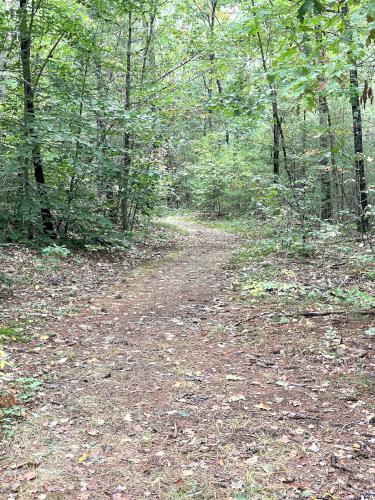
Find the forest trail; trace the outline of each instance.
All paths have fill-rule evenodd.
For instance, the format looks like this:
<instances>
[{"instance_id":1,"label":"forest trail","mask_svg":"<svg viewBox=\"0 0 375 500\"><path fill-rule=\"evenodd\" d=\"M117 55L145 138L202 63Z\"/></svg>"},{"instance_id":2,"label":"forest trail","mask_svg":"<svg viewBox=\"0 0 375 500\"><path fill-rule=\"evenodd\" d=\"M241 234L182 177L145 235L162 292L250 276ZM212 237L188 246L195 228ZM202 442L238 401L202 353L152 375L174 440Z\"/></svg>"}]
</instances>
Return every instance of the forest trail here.
<instances>
[{"instance_id":1,"label":"forest trail","mask_svg":"<svg viewBox=\"0 0 375 500\"><path fill-rule=\"evenodd\" d=\"M228 352L220 343L220 333L213 345L208 333L218 325L222 314L237 314L238 308L228 302L226 263L237 244L236 236L175 219L169 221L190 234L185 237L185 248L154 265L136 269L130 277L125 288L113 290L111 296L96 302L94 296L91 304L99 313L88 310L75 319L68 319L59 329L65 343L64 356L57 360L58 376L45 391L45 406L36 409L25 424L21 425L9 453L9 463L35 465L35 479L23 482L18 493L19 498L37 498L44 493L50 498L136 498L166 491L165 483L177 491L179 478L190 478L198 464L200 446L208 450L217 446L216 425L206 419L213 406L212 394L207 394L207 383L213 392L226 364ZM208 460L201 471L217 467L216 452L212 461ZM221 483L224 479L220 473L216 480ZM207 488L216 476L214 470ZM224 398L220 388L217 398ZM195 439L195 445L187 444Z\"/></svg>"},{"instance_id":2,"label":"forest trail","mask_svg":"<svg viewBox=\"0 0 375 500\"><path fill-rule=\"evenodd\" d=\"M155 263L139 267L126 276L127 283L109 288L105 296L94 293L85 310L74 318L65 317L54 329L57 336L42 359L36 349L27 353L43 367L49 357L53 375L43 387L37 402L17 428L0 471L0 498L13 499L135 500L140 498L177 499L269 500L274 499L372 499L375 495L371 477L375 469L371 459L371 430L364 410L371 409L371 393L362 393L363 400L343 395L339 381L357 370L359 357L371 367L371 357L364 357L367 339L359 343L361 325L348 319L341 322L346 341L339 356L327 350L325 333L332 320L324 317L306 322L303 318L284 324L272 322L260 305L252 306L235 299L228 263L233 252L241 246L237 237L215 229L208 229L185 220L169 218L167 222L179 226L182 246Z\"/></svg>"}]
</instances>

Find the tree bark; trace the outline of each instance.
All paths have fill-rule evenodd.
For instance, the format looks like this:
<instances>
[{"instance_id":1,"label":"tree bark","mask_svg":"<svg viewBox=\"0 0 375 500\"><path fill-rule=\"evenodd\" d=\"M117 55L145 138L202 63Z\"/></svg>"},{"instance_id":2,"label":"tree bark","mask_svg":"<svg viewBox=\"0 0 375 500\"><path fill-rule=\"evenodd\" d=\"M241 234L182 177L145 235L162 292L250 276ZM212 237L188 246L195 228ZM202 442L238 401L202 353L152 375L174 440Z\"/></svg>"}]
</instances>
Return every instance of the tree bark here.
<instances>
[{"instance_id":1,"label":"tree bark","mask_svg":"<svg viewBox=\"0 0 375 500\"><path fill-rule=\"evenodd\" d=\"M331 147L330 136L331 132L330 127L330 120L328 102L324 90L326 86L325 71L326 54L325 49L322 43L322 35L321 26L316 27L316 40L318 45L319 55L318 63L322 69L318 76L319 87L318 108L320 131L319 144L320 142L320 153L321 157L320 162L321 169L320 174L321 196L321 219L325 221L331 221L333 213L332 204L331 175L331 162L328 155L331 153Z\"/></svg>"},{"instance_id":2,"label":"tree bark","mask_svg":"<svg viewBox=\"0 0 375 500\"><path fill-rule=\"evenodd\" d=\"M280 172L280 133L278 113L276 96L272 103L273 117L273 146L272 150L273 164L273 170L274 180L276 183L279 176Z\"/></svg>"},{"instance_id":3,"label":"tree bark","mask_svg":"<svg viewBox=\"0 0 375 500\"><path fill-rule=\"evenodd\" d=\"M362 120L359 96L359 92L358 71L356 66L350 70L351 102L353 125L353 136L355 160L355 169L357 189L358 230L363 234L367 233L369 229L369 223L367 215L368 206L369 202L368 197L367 183L365 173L362 126Z\"/></svg>"},{"instance_id":4,"label":"tree bark","mask_svg":"<svg viewBox=\"0 0 375 500\"><path fill-rule=\"evenodd\" d=\"M218 92L220 96L220 101L222 106L224 107L224 101L222 95L223 93L223 89L222 84L220 79L217 79L217 82ZM225 119L224 123L225 133L225 141L228 146L230 143L230 136L228 128L228 125Z\"/></svg>"},{"instance_id":5,"label":"tree bark","mask_svg":"<svg viewBox=\"0 0 375 500\"><path fill-rule=\"evenodd\" d=\"M130 229L131 223L129 219L129 180L131 165L130 147L131 143L131 135L130 131L128 128L125 129L123 145L124 146L123 163L122 184L121 191L121 221L122 229L126 231ZM131 81L132 59L132 12L129 10L128 19L128 28L127 51L125 90L125 111L130 111L131 107Z\"/></svg>"},{"instance_id":6,"label":"tree bark","mask_svg":"<svg viewBox=\"0 0 375 500\"><path fill-rule=\"evenodd\" d=\"M267 64L266 57L261 37L259 31L257 33L258 43L261 54L262 64L265 76L270 90L272 107L273 123L273 168L274 180L276 183L280 172L280 144L281 142L285 170L292 185L293 179L290 170L288 162L286 147L278 105L276 89L270 79ZM254 2L252 2L253 6L254 8Z\"/></svg>"},{"instance_id":7,"label":"tree bark","mask_svg":"<svg viewBox=\"0 0 375 500\"><path fill-rule=\"evenodd\" d=\"M208 113L207 124L209 131L212 131L213 125L213 114L211 106L212 106L213 90L213 79L215 54L213 50L209 54L210 69L207 87L208 101ZM213 39L215 28L216 12L218 0L210 0L210 13L208 17L208 21L210 33L210 45L212 46Z\"/></svg>"},{"instance_id":8,"label":"tree bark","mask_svg":"<svg viewBox=\"0 0 375 500\"><path fill-rule=\"evenodd\" d=\"M335 146L335 138L333 130L331 115L330 109L327 100L327 112L328 132L330 147L331 163L332 171L334 179L334 183L337 199L338 197L337 207L339 211L343 211L344 209L345 194L344 185L344 181L343 172L341 168L340 172L337 167L336 159Z\"/></svg>"},{"instance_id":9,"label":"tree bark","mask_svg":"<svg viewBox=\"0 0 375 500\"><path fill-rule=\"evenodd\" d=\"M367 233L369 229L368 210L369 201L368 196L367 182L365 172L362 126L362 120L359 95L359 84L357 62L351 50L348 53L352 67L349 71L350 85L350 100L352 112L354 153L354 162L357 191L356 197L358 221L358 230L363 234ZM345 24L347 28L351 29L348 17L349 11L349 5L345 0L342 9Z\"/></svg>"},{"instance_id":10,"label":"tree bark","mask_svg":"<svg viewBox=\"0 0 375 500\"><path fill-rule=\"evenodd\" d=\"M320 143L320 150L321 158L320 162L321 168L320 176L321 188L321 219L327 221L331 221L333 212L332 207L331 179L330 176L330 162L328 157L329 147L328 124L328 105L326 97L322 95L319 95L319 123L321 128L319 141Z\"/></svg>"},{"instance_id":11,"label":"tree bark","mask_svg":"<svg viewBox=\"0 0 375 500\"><path fill-rule=\"evenodd\" d=\"M157 6L158 2L156 0L152 2L149 22L146 25L147 33L145 46L143 51L143 55L141 75L141 85L143 85L147 69L149 64L154 69L156 65L155 58L154 50L152 50L154 35L155 37L155 25L157 14Z\"/></svg>"},{"instance_id":12,"label":"tree bark","mask_svg":"<svg viewBox=\"0 0 375 500\"><path fill-rule=\"evenodd\" d=\"M30 143L32 164L39 197L41 206L41 213L43 232L52 236L54 235L53 215L47 205L47 197L43 164L41 153L41 146L36 124L35 97L34 89L32 84L31 63L31 45L32 41L27 20L27 8L28 0L20 0L20 28L19 32L20 36L20 54L22 66L24 111L24 118L26 137Z\"/></svg>"}]
</instances>

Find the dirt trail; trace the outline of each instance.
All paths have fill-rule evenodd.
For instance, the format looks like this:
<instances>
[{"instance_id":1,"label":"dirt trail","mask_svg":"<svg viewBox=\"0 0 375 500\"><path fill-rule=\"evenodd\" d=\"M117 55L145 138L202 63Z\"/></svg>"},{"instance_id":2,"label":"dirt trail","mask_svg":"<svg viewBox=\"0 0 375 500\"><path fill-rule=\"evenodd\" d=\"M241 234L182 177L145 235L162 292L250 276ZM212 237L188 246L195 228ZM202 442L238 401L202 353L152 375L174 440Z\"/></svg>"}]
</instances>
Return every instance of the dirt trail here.
<instances>
[{"instance_id":1,"label":"dirt trail","mask_svg":"<svg viewBox=\"0 0 375 500\"><path fill-rule=\"evenodd\" d=\"M224 265L237 244L234 236L188 223L169 219L192 236L186 238L186 248L155 267L144 268L133 273L126 288L114 290L112 295L96 304L94 296L91 309L77 318L65 322L59 333L64 336L64 349L57 353L58 376L45 389L45 405L34 412L25 424L21 425L9 452L12 464L35 464L35 479L21 483L17 498L38 498L45 493L50 498L134 498L150 495L162 496L177 491L179 478L190 477L192 457L186 455L186 449L177 438L183 434L187 440L196 433L190 427L204 422L211 405L209 396L200 397L200 387L210 382L225 363L225 352L216 347L214 354L206 335L218 322L219 315L239 308L229 305L225 288L228 284ZM216 446L215 427L201 435L197 432L197 444L205 442L207 447Z\"/></svg>"},{"instance_id":2,"label":"dirt trail","mask_svg":"<svg viewBox=\"0 0 375 500\"><path fill-rule=\"evenodd\" d=\"M149 497L164 500L196 498L250 500L292 499L369 500L375 498L373 475L375 471L373 424L367 419L375 403L373 396L367 389L358 397L343 392L343 381L357 376L359 363L369 371L373 365L368 340L361 333L364 325L343 317L336 325L346 342L328 351L325 333L333 321L330 317L307 321L301 318L283 324L270 321L259 303L251 308L233 299L227 265L231 254L240 244L235 236L176 219L168 219L189 234L182 237L182 248L153 265L142 267L130 274L125 285L117 285L105 295L93 296L85 312L74 318L65 318L59 325L56 338L40 362L53 377L45 385L37 403L25 421L19 425L0 473L0 499L134 500ZM254 321L240 323L248 315L256 317ZM38 352L31 350L30 356L38 357Z\"/></svg>"}]
</instances>

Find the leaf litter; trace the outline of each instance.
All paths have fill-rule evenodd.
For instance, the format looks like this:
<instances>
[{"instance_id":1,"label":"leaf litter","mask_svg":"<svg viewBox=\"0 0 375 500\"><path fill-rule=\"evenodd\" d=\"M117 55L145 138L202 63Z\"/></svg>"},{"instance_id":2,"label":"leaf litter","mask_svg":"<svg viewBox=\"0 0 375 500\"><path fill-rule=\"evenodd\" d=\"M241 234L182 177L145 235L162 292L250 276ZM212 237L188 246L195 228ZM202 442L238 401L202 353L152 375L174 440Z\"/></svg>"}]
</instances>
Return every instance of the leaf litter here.
<instances>
[{"instance_id":1,"label":"leaf litter","mask_svg":"<svg viewBox=\"0 0 375 500\"><path fill-rule=\"evenodd\" d=\"M178 250L170 260L126 275L126 285L117 281L111 272L103 289L89 288L77 314L56 316L48 311L38 334L30 344L14 344L11 353L13 375L44 376L44 386L11 440L5 441L1 453L1 493L12 498L91 498L133 499L146 497L161 498L240 498L263 499L293 498L371 499L375 493L373 474L375 470L373 420L374 399L368 374L375 365L366 333L372 329L371 319L345 317L337 323L331 316L277 323L258 307L256 320L240 320L254 314L255 305L237 301L231 286L232 272L226 267L231 253L240 244L234 236L175 220L192 234L183 237ZM55 295L44 310L53 310L58 301ZM339 335L345 338L345 349L340 348Z\"/></svg>"}]
</instances>

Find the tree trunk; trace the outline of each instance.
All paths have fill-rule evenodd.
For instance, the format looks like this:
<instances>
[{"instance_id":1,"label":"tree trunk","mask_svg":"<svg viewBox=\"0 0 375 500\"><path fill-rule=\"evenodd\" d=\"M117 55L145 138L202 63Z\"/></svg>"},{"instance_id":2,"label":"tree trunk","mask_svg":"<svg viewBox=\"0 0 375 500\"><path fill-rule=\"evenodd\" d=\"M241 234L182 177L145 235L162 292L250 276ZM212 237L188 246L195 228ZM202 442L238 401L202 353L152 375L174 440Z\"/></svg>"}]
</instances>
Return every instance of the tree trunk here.
<instances>
[{"instance_id":1,"label":"tree trunk","mask_svg":"<svg viewBox=\"0 0 375 500\"><path fill-rule=\"evenodd\" d=\"M326 51L322 42L322 35L321 26L318 26L315 33L319 51L319 58L317 62L322 69L318 76L319 88L318 107L320 131L320 135L319 139L321 160L320 161L321 169L320 174L321 196L321 219L325 221L331 221L333 212L332 206L331 177L330 173L331 167L331 162L328 156L332 149L330 139L330 120L328 102L324 90L326 86L325 70L326 56Z\"/></svg>"},{"instance_id":2,"label":"tree trunk","mask_svg":"<svg viewBox=\"0 0 375 500\"><path fill-rule=\"evenodd\" d=\"M213 80L214 66L215 54L213 50L209 53L210 68L208 82L207 86L208 102L208 113L207 124L209 131L212 131L213 125L212 98L213 100ZM218 0L211 0L210 3L211 10L208 17L208 21L210 32L210 45L212 46L215 28L216 12Z\"/></svg>"},{"instance_id":3,"label":"tree trunk","mask_svg":"<svg viewBox=\"0 0 375 500\"><path fill-rule=\"evenodd\" d=\"M271 96L273 120L273 169L274 179L276 183L280 172L280 162L279 158L280 154L280 144L281 142L285 170L292 187L293 181L288 162L285 139L278 107L277 95L277 91L270 78L267 65L266 56L264 49L262 40L259 31L257 33L258 43L261 55L263 69L269 88ZM252 1L253 8L255 6L253 0Z\"/></svg>"},{"instance_id":4,"label":"tree trunk","mask_svg":"<svg viewBox=\"0 0 375 500\"><path fill-rule=\"evenodd\" d=\"M357 63L352 51L350 50L348 56L352 67L349 71L350 83L350 100L352 112L353 130L354 156L355 155L354 163L357 189L356 190L356 196L358 220L358 230L363 234L367 233L369 229L369 221L367 215L368 207L369 203L367 185L365 170L362 127L362 120L359 95L359 85ZM349 11L349 7L348 2L344 1L342 9L345 24L350 30L350 25L348 17Z\"/></svg>"},{"instance_id":5,"label":"tree trunk","mask_svg":"<svg viewBox=\"0 0 375 500\"><path fill-rule=\"evenodd\" d=\"M337 207L338 211L344 211L344 200L345 196L344 187L344 182L343 175L341 169L341 176L339 175L339 171L337 167L336 161L335 144L335 137L333 131L331 115L327 100L327 114L328 132L330 147L331 164L334 181L335 190L338 201L337 202Z\"/></svg>"},{"instance_id":6,"label":"tree trunk","mask_svg":"<svg viewBox=\"0 0 375 500\"><path fill-rule=\"evenodd\" d=\"M272 150L273 164L273 170L274 180L276 183L279 176L280 172L280 132L278 114L277 103L275 98L272 103L273 115L273 146Z\"/></svg>"},{"instance_id":7,"label":"tree trunk","mask_svg":"<svg viewBox=\"0 0 375 500\"><path fill-rule=\"evenodd\" d=\"M330 162L328 157L329 147L328 122L328 105L326 97L320 94L319 99L319 122L321 130L320 133L320 150L321 158L320 162L321 168L320 176L321 188L321 219L327 221L332 221L332 198L331 189L330 166Z\"/></svg>"},{"instance_id":8,"label":"tree trunk","mask_svg":"<svg viewBox=\"0 0 375 500\"><path fill-rule=\"evenodd\" d=\"M141 75L141 85L143 85L147 69L149 64L154 70L156 65L155 56L153 48L153 41L155 34L155 26L157 14L157 6L158 2L155 0L151 6L150 18L148 23L146 23L146 27L147 33L145 46L143 52L142 66Z\"/></svg>"},{"instance_id":9,"label":"tree trunk","mask_svg":"<svg viewBox=\"0 0 375 500\"><path fill-rule=\"evenodd\" d=\"M355 169L357 189L358 226L359 231L363 234L367 233L369 228L369 223L367 215L368 205L369 204L366 178L365 173L363 142L362 131L362 119L360 106L358 74L357 67L350 70L351 102L353 125L353 132L355 161Z\"/></svg>"},{"instance_id":10,"label":"tree trunk","mask_svg":"<svg viewBox=\"0 0 375 500\"><path fill-rule=\"evenodd\" d=\"M126 231L130 229L131 223L129 219L129 180L131 165L130 147L131 143L131 134L129 129L126 129L124 135L124 144L123 167L121 194L121 219L122 229ZM125 91L125 111L130 111L131 107L131 79L132 47L132 12L130 11L128 15L128 29L127 52L126 72Z\"/></svg>"},{"instance_id":11,"label":"tree trunk","mask_svg":"<svg viewBox=\"0 0 375 500\"><path fill-rule=\"evenodd\" d=\"M107 215L114 223L118 222L116 206L112 180L109 176L105 165L99 178L98 177L99 189L103 194L103 188L107 206ZM101 153L102 159L106 159L108 147L107 131L107 127L105 119L102 114L101 110L97 110L95 113L98 136L97 137L97 150ZM101 61L98 57L95 62L95 70L97 85L97 91L99 96L105 96L107 99L108 91L103 76Z\"/></svg>"},{"instance_id":12,"label":"tree trunk","mask_svg":"<svg viewBox=\"0 0 375 500\"><path fill-rule=\"evenodd\" d=\"M223 89L222 84L220 79L217 79L217 82L218 92L220 96L220 100L221 104L223 107L224 109L224 101L222 95L223 93ZM227 124L226 120L224 120L225 136L225 141L228 146L230 143L230 136L228 128L228 124Z\"/></svg>"},{"instance_id":13,"label":"tree trunk","mask_svg":"<svg viewBox=\"0 0 375 500\"><path fill-rule=\"evenodd\" d=\"M43 232L54 236L54 231L53 218L50 210L47 206L47 197L44 174L40 140L38 136L36 121L34 90L32 83L31 68L31 35L27 21L27 6L28 0L20 0L20 54L22 66L22 71L24 96L24 119L26 136L31 145L31 157L33 169L41 206L41 213Z\"/></svg>"}]
</instances>

